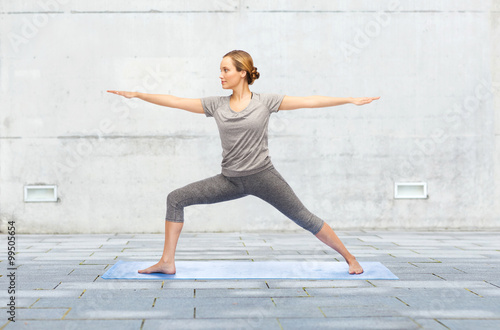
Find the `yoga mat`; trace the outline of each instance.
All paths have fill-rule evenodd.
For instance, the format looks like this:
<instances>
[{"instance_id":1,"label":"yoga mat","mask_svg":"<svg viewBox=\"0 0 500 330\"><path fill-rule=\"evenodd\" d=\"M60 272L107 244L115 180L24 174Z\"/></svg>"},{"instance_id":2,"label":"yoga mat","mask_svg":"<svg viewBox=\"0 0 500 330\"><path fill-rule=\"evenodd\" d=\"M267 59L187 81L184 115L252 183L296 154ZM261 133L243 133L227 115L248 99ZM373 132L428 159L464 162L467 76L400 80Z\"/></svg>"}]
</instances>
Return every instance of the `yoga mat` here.
<instances>
[{"instance_id":1,"label":"yoga mat","mask_svg":"<svg viewBox=\"0 0 500 330\"><path fill-rule=\"evenodd\" d=\"M349 275L348 266L345 262L316 262L268 261L257 262L223 261L176 261L176 274L170 275L160 273L142 274L138 273L138 269L145 269L157 262L137 262L120 260L107 271L101 278L106 279L153 280L192 280L251 279L296 279L319 280L330 280L334 279L345 280L395 280L399 278L379 262L359 262L365 271L362 275Z\"/></svg>"}]
</instances>

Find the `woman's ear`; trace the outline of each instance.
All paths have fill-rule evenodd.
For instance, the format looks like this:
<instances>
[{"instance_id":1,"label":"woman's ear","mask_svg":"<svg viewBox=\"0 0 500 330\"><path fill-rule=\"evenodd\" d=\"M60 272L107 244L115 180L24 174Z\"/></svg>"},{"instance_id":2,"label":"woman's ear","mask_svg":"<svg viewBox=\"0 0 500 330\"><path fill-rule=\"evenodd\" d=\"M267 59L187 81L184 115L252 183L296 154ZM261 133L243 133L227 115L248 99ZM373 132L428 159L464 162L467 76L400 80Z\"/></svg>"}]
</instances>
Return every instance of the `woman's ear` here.
<instances>
[{"instance_id":1,"label":"woman's ear","mask_svg":"<svg viewBox=\"0 0 500 330\"><path fill-rule=\"evenodd\" d=\"M243 70L241 70L240 73L241 78L246 78L247 74L247 71Z\"/></svg>"}]
</instances>

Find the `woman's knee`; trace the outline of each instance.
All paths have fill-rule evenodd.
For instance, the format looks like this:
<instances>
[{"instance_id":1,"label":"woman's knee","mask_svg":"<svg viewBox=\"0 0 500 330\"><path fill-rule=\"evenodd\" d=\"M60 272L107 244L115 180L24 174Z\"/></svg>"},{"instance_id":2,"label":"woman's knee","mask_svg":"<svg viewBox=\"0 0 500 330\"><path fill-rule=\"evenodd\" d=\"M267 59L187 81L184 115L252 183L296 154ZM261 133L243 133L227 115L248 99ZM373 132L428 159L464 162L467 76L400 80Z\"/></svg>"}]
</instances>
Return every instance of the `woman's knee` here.
<instances>
[{"instance_id":1,"label":"woman's knee","mask_svg":"<svg viewBox=\"0 0 500 330\"><path fill-rule=\"evenodd\" d=\"M184 222L184 214L183 207L180 203L182 199L179 197L181 197L178 190L175 190L168 194L167 199L167 209L166 216L165 220L173 222Z\"/></svg>"},{"instance_id":2,"label":"woman's knee","mask_svg":"<svg viewBox=\"0 0 500 330\"><path fill-rule=\"evenodd\" d=\"M167 197L167 204L168 206L177 207L181 199L180 196L181 195L179 189L178 189L169 193Z\"/></svg>"}]
</instances>

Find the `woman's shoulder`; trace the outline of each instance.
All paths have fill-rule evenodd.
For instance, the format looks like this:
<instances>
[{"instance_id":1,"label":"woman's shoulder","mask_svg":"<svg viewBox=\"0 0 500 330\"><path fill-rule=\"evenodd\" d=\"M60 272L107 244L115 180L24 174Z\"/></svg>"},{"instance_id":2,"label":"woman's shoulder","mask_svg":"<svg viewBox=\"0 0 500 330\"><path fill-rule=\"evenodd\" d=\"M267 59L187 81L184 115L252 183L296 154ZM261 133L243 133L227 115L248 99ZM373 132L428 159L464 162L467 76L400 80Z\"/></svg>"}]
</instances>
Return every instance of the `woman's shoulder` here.
<instances>
[{"instance_id":1,"label":"woman's shoulder","mask_svg":"<svg viewBox=\"0 0 500 330\"><path fill-rule=\"evenodd\" d=\"M253 97L255 100L260 102L266 104L270 102L272 103L278 100L280 101L282 100L284 96L283 94L271 93L253 93L254 97Z\"/></svg>"},{"instance_id":2,"label":"woman's shoulder","mask_svg":"<svg viewBox=\"0 0 500 330\"><path fill-rule=\"evenodd\" d=\"M202 103L210 104L214 104L217 105L229 100L230 96L209 96L201 98Z\"/></svg>"},{"instance_id":3,"label":"woman's shoulder","mask_svg":"<svg viewBox=\"0 0 500 330\"><path fill-rule=\"evenodd\" d=\"M283 97L284 95L277 93L257 93L253 92L254 97L257 99L266 99L270 98Z\"/></svg>"},{"instance_id":4,"label":"woman's shoulder","mask_svg":"<svg viewBox=\"0 0 500 330\"><path fill-rule=\"evenodd\" d=\"M227 95L224 96L208 96L200 98L202 99L219 100L229 99L231 97Z\"/></svg>"}]
</instances>

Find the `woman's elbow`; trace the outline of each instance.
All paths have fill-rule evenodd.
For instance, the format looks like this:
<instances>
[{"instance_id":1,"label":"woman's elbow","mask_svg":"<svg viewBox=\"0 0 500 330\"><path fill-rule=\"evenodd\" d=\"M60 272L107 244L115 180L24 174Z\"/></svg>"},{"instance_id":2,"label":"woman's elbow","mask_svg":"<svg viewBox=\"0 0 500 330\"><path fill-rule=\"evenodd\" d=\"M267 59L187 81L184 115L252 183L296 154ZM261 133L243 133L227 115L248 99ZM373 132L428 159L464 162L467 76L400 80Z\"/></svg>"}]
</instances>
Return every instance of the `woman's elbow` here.
<instances>
[{"instance_id":1,"label":"woman's elbow","mask_svg":"<svg viewBox=\"0 0 500 330\"><path fill-rule=\"evenodd\" d=\"M318 96L309 96L304 98L304 102L303 107L306 108L317 108L321 106L320 100L319 100Z\"/></svg>"}]
</instances>

